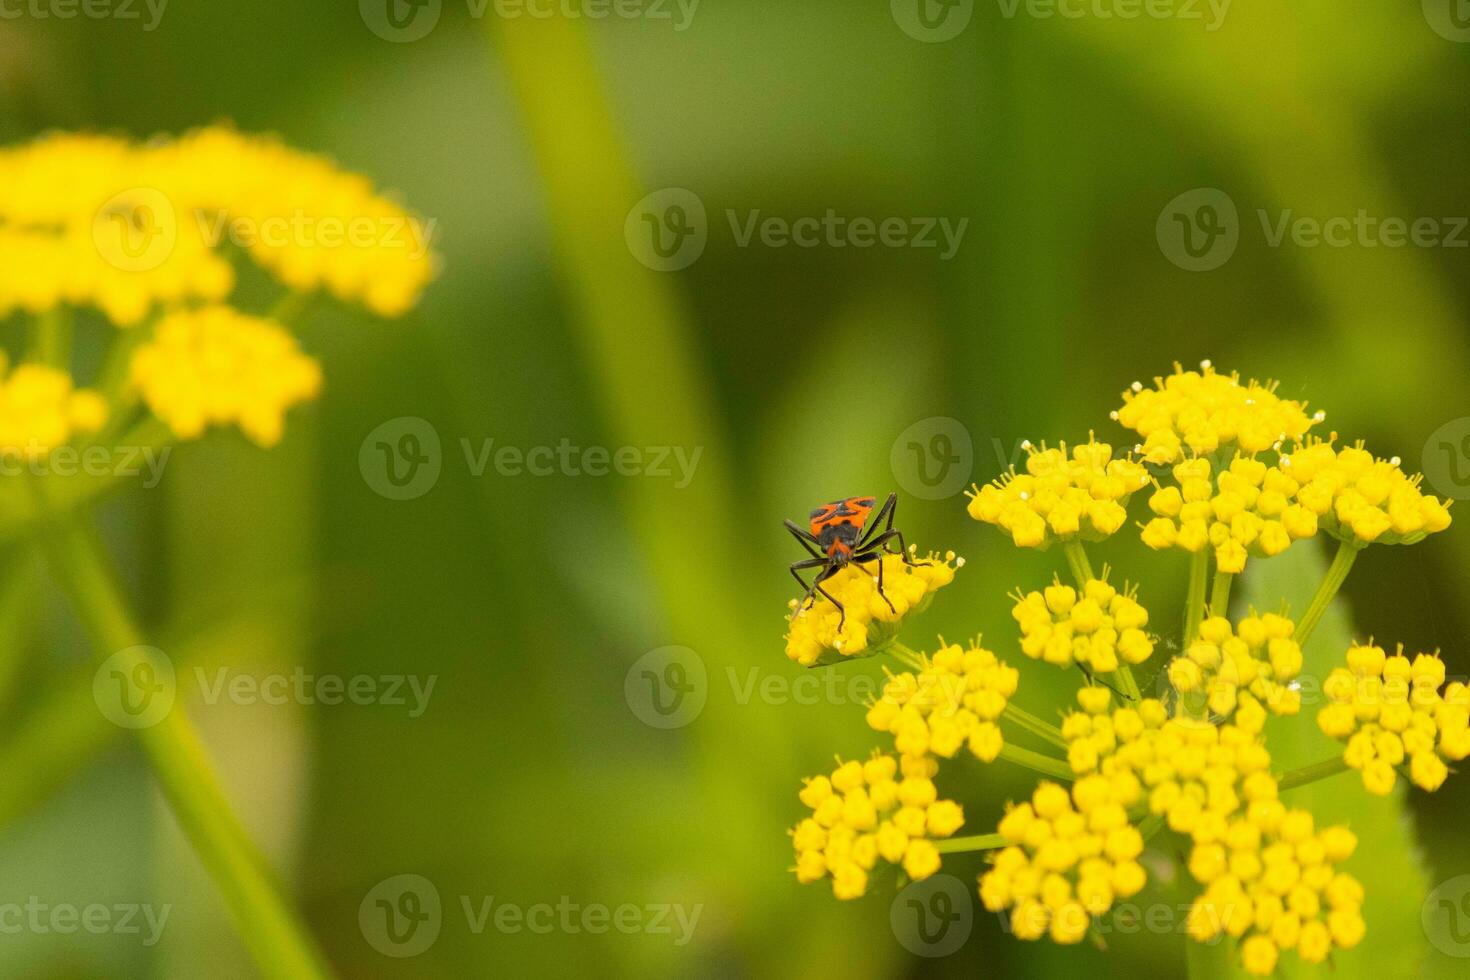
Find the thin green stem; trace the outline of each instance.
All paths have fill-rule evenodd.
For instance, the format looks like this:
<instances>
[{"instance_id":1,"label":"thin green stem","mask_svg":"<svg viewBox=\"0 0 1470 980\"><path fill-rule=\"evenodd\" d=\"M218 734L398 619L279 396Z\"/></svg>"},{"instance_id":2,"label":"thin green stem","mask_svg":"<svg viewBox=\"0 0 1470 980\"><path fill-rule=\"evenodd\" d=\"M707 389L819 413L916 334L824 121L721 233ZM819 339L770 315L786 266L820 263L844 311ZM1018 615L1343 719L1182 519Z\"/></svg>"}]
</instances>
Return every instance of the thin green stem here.
<instances>
[{"instance_id":1,"label":"thin green stem","mask_svg":"<svg viewBox=\"0 0 1470 980\"><path fill-rule=\"evenodd\" d=\"M1304 615L1297 625L1295 640L1304 647L1351 571L1360 548L1351 542L1343 541L1339 546L1325 576Z\"/></svg>"},{"instance_id":2,"label":"thin green stem","mask_svg":"<svg viewBox=\"0 0 1470 980\"><path fill-rule=\"evenodd\" d=\"M219 888L245 942L264 976L279 978L321 978L329 975L320 953L304 927L281 896L279 885L231 808L196 730L181 709L173 708L156 725L139 729L138 735L178 823ZM56 527L45 538L51 563L65 585L100 654L108 655L142 646L145 637L93 532L74 527Z\"/></svg>"},{"instance_id":3,"label":"thin green stem","mask_svg":"<svg viewBox=\"0 0 1470 980\"><path fill-rule=\"evenodd\" d=\"M1234 574L1217 570L1214 577L1210 595L1210 612L1212 616L1228 617L1230 595Z\"/></svg>"},{"instance_id":4,"label":"thin green stem","mask_svg":"<svg viewBox=\"0 0 1470 980\"><path fill-rule=\"evenodd\" d=\"M1007 743L1000 750L999 757L1046 775L1070 782L1076 778L1067 762L1024 748Z\"/></svg>"},{"instance_id":5,"label":"thin green stem","mask_svg":"<svg viewBox=\"0 0 1470 980\"><path fill-rule=\"evenodd\" d=\"M73 334L72 314L70 309L59 305L32 319L28 359L38 363L66 370L70 363Z\"/></svg>"},{"instance_id":6,"label":"thin green stem","mask_svg":"<svg viewBox=\"0 0 1470 980\"><path fill-rule=\"evenodd\" d=\"M1349 767L1342 756L1335 756L1320 762L1287 772L1278 778L1278 789L1283 791L1310 784L1347 771Z\"/></svg>"},{"instance_id":7,"label":"thin green stem","mask_svg":"<svg viewBox=\"0 0 1470 980\"><path fill-rule=\"evenodd\" d=\"M1003 848L1009 843L1000 833L968 836L935 841L936 850L941 854L970 852L992 850Z\"/></svg>"},{"instance_id":8,"label":"thin green stem","mask_svg":"<svg viewBox=\"0 0 1470 980\"><path fill-rule=\"evenodd\" d=\"M1008 719L1020 728L1033 734L1065 750L1069 746L1059 728L1024 710L1008 702L1002 714L1002 718Z\"/></svg>"},{"instance_id":9,"label":"thin green stem","mask_svg":"<svg viewBox=\"0 0 1470 980\"><path fill-rule=\"evenodd\" d=\"M1191 556L1188 587L1186 597L1185 625L1183 637L1185 649L1189 647L1198 635L1199 629L1204 617L1209 559L1208 549L1202 548Z\"/></svg>"},{"instance_id":10,"label":"thin green stem","mask_svg":"<svg viewBox=\"0 0 1470 980\"><path fill-rule=\"evenodd\" d=\"M284 326L290 327L296 325L315 297L314 293L306 293L289 289L264 315L266 319L272 320Z\"/></svg>"},{"instance_id":11,"label":"thin green stem","mask_svg":"<svg viewBox=\"0 0 1470 980\"><path fill-rule=\"evenodd\" d=\"M884 645L884 649L903 665L912 670L920 672L923 668L923 659L921 654L894 638Z\"/></svg>"},{"instance_id":12,"label":"thin green stem","mask_svg":"<svg viewBox=\"0 0 1470 980\"><path fill-rule=\"evenodd\" d=\"M1079 589L1084 588L1094 577L1084 546L1080 540L1074 538L1064 543L1063 550L1070 569Z\"/></svg>"}]
</instances>

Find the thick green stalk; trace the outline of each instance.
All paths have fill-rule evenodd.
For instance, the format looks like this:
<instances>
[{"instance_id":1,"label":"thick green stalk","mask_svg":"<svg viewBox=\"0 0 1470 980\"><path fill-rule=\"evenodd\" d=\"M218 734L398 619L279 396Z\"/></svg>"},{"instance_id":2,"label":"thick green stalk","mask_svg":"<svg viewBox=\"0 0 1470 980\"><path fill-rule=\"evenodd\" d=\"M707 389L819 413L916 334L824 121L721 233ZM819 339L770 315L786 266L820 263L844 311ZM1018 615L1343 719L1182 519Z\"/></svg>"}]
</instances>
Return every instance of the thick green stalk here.
<instances>
[{"instance_id":1,"label":"thick green stalk","mask_svg":"<svg viewBox=\"0 0 1470 980\"><path fill-rule=\"evenodd\" d=\"M1024 710L1008 702L1001 717L1009 720L1018 727L1035 735L1065 750L1069 746L1059 728Z\"/></svg>"},{"instance_id":2,"label":"thick green stalk","mask_svg":"<svg viewBox=\"0 0 1470 980\"><path fill-rule=\"evenodd\" d=\"M199 737L181 708L173 707L158 724L137 731L176 820L220 890L262 975L285 979L326 977L330 974L311 937L281 896L279 885L230 806ZM144 635L134 619L120 585L101 552L101 544L91 532L73 527L58 527L47 537L48 553L99 652L108 655L143 645Z\"/></svg>"},{"instance_id":3,"label":"thick green stalk","mask_svg":"<svg viewBox=\"0 0 1470 980\"><path fill-rule=\"evenodd\" d=\"M1188 587L1186 597L1186 609L1183 639L1186 649L1198 635L1199 629L1204 617L1209 559L1209 553L1206 548L1202 548L1191 556Z\"/></svg>"},{"instance_id":4,"label":"thick green stalk","mask_svg":"<svg viewBox=\"0 0 1470 980\"><path fill-rule=\"evenodd\" d=\"M1304 647L1351 571L1360 548L1355 544L1345 541L1340 544L1324 578L1304 615L1297 625L1295 637L1298 643Z\"/></svg>"},{"instance_id":5,"label":"thick green stalk","mask_svg":"<svg viewBox=\"0 0 1470 980\"><path fill-rule=\"evenodd\" d=\"M1210 612L1212 616L1228 617L1231 588L1234 578L1233 574L1217 570L1213 582L1210 595Z\"/></svg>"},{"instance_id":6,"label":"thick green stalk","mask_svg":"<svg viewBox=\"0 0 1470 980\"><path fill-rule=\"evenodd\" d=\"M1000 833L976 835L935 841L936 850L941 854L950 853L958 853L999 849L1008 845L1007 841Z\"/></svg>"},{"instance_id":7,"label":"thick green stalk","mask_svg":"<svg viewBox=\"0 0 1470 980\"><path fill-rule=\"evenodd\" d=\"M69 368L72 347L73 329L71 310L63 306L57 306L33 319L28 354L28 360L65 370Z\"/></svg>"},{"instance_id":8,"label":"thick green stalk","mask_svg":"<svg viewBox=\"0 0 1470 980\"><path fill-rule=\"evenodd\" d=\"M1006 743L1000 750L999 757L1046 775L1070 782L1076 778L1069 765L1064 761L1021 747Z\"/></svg>"},{"instance_id":9,"label":"thick green stalk","mask_svg":"<svg viewBox=\"0 0 1470 980\"><path fill-rule=\"evenodd\" d=\"M1075 538L1066 542L1063 546L1063 552L1079 589L1084 588L1094 577L1083 543Z\"/></svg>"},{"instance_id":10,"label":"thick green stalk","mask_svg":"<svg viewBox=\"0 0 1470 980\"><path fill-rule=\"evenodd\" d=\"M1288 772L1278 778L1278 789L1283 791L1310 784L1346 771L1349 767L1342 756L1335 756L1329 759Z\"/></svg>"}]
</instances>

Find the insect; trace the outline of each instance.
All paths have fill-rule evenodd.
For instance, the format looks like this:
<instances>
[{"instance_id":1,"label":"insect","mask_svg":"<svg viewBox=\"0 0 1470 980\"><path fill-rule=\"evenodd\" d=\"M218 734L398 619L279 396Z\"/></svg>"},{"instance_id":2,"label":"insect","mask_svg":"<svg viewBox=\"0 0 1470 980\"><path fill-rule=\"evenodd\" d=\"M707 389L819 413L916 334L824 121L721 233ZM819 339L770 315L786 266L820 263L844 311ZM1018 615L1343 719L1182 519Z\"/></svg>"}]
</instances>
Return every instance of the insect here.
<instances>
[{"instance_id":1,"label":"insect","mask_svg":"<svg viewBox=\"0 0 1470 980\"><path fill-rule=\"evenodd\" d=\"M930 564L912 560L901 532L894 525L897 494L893 492L876 511L874 497L852 497L826 504L813 510L809 516L809 529L803 529L788 518L784 525L813 557L791 563L790 572L806 591L802 604L803 608L820 593L840 611L839 631L845 623L845 607L822 587L822 583L850 563L878 562L877 580L879 594L892 610L894 605L883 590L883 566L881 559L884 554L899 554L906 565L913 566ZM801 570L820 568L810 585L801 577Z\"/></svg>"}]
</instances>

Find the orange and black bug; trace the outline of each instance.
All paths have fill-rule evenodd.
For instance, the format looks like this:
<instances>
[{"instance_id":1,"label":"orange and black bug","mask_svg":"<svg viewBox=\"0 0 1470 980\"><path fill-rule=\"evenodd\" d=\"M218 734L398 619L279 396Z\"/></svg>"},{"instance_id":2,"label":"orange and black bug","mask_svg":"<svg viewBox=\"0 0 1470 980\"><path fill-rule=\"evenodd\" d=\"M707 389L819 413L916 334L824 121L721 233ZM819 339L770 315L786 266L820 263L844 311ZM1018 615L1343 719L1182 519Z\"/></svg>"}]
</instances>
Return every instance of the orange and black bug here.
<instances>
[{"instance_id":1,"label":"orange and black bug","mask_svg":"<svg viewBox=\"0 0 1470 980\"><path fill-rule=\"evenodd\" d=\"M898 494L892 493L875 513L875 497L851 497L815 508L809 516L809 530L804 530L788 519L784 525L813 557L793 563L790 567L791 574L806 590L802 603L803 609L819 592L840 611L839 631L845 622L845 608L820 585L851 562L864 563L878 561L878 593L890 607L894 608L883 589L883 567L881 559L884 554L897 554L909 566L929 563L912 561L901 532L893 527ZM810 586L799 574L800 570L820 568Z\"/></svg>"}]
</instances>

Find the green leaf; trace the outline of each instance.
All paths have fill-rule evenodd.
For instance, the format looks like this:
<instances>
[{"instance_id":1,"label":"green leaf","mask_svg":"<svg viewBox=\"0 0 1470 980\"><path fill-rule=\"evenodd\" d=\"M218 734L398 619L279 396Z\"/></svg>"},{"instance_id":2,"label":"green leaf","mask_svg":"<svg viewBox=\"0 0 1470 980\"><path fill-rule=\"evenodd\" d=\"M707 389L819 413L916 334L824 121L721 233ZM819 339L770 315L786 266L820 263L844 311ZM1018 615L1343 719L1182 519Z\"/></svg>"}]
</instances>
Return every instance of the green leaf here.
<instances>
[{"instance_id":1,"label":"green leaf","mask_svg":"<svg viewBox=\"0 0 1470 980\"><path fill-rule=\"evenodd\" d=\"M1334 980L1417 976L1429 950L1420 922L1420 907L1429 889L1429 879L1404 802L1403 780L1389 798L1369 796L1356 773L1351 771L1282 793L1286 804L1311 810L1319 827L1345 823L1358 837L1360 846L1344 868L1362 881L1366 894L1364 909L1368 935L1356 949L1334 952L1331 964L1307 965L1290 954L1283 956L1280 974L1289 978L1330 977ZM1267 742L1279 772L1332 758L1343 750L1341 744L1321 733L1314 719L1321 704L1320 683L1342 660L1354 634L1345 601L1334 601L1304 650L1302 713L1296 717L1274 718L1267 724ZM1258 612L1277 611L1285 599L1293 616L1302 614L1328 566L1319 541L1306 541L1271 559L1253 561L1247 571L1245 597Z\"/></svg>"}]
</instances>

